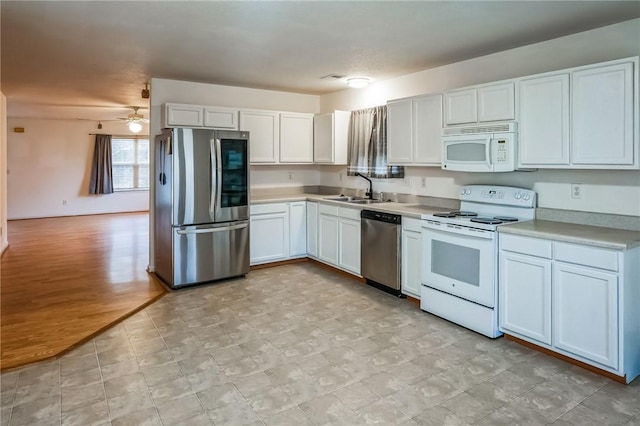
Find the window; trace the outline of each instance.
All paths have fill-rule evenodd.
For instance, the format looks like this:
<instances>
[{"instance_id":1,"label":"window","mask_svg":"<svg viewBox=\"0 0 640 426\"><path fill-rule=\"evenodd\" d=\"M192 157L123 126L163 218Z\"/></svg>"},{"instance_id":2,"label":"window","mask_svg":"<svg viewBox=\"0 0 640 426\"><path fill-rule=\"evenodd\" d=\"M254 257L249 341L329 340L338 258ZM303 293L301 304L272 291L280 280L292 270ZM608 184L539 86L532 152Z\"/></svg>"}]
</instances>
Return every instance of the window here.
<instances>
[{"instance_id":1,"label":"window","mask_svg":"<svg viewBox=\"0 0 640 426\"><path fill-rule=\"evenodd\" d=\"M384 105L376 107L352 111L350 121L350 131L348 143L349 147L347 174L353 176L356 172L372 178L404 178L404 167L387 165L387 107Z\"/></svg>"},{"instance_id":2,"label":"window","mask_svg":"<svg viewBox=\"0 0 640 426\"><path fill-rule=\"evenodd\" d=\"M149 189L149 140L140 138L125 138L113 136L112 141L112 166L114 190L117 191L137 189Z\"/></svg>"}]
</instances>

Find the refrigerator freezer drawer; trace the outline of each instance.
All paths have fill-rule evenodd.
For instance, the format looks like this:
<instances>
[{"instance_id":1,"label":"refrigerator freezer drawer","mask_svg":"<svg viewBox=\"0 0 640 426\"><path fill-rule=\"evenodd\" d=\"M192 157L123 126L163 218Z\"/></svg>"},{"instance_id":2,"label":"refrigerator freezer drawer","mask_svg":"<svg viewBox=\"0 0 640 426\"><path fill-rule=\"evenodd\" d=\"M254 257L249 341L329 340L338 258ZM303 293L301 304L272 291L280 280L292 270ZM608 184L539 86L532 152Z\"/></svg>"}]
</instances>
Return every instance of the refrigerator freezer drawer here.
<instances>
[{"instance_id":1,"label":"refrigerator freezer drawer","mask_svg":"<svg viewBox=\"0 0 640 426\"><path fill-rule=\"evenodd\" d=\"M183 227L174 229L173 244L173 283L171 283L174 288L237 276L244 275L249 272L249 221L242 221L216 225Z\"/></svg>"}]
</instances>

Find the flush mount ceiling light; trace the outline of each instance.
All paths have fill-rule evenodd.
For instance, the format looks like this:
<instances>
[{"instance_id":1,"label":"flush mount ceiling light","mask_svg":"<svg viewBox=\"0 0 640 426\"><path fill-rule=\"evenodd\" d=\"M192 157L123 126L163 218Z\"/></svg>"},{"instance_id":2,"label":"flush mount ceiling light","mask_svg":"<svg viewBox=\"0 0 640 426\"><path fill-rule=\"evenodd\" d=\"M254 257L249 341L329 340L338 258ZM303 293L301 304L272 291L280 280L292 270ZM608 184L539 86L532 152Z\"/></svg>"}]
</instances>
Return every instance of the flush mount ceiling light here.
<instances>
[{"instance_id":1,"label":"flush mount ceiling light","mask_svg":"<svg viewBox=\"0 0 640 426\"><path fill-rule=\"evenodd\" d=\"M369 83L370 79L366 77L353 77L347 79L346 82L349 87L356 88L362 88L366 87Z\"/></svg>"}]
</instances>

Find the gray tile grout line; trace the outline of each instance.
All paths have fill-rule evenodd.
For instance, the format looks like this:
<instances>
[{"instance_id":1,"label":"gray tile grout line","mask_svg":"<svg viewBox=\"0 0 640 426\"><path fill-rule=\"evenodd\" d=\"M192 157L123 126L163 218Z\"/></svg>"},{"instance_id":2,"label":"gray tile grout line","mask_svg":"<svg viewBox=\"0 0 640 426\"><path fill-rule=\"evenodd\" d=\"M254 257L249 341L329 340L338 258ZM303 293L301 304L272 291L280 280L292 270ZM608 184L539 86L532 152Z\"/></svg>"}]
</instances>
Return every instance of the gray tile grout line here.
<instances>
[{"instance_id":1,"label":"gray tile grout line","mask_svg":"<svg viewBox=\"0 0 640 426\"><path fill-rule=\"evenodd\" d=\"M100 363L100 359L99 355L97 351L97 345L94 337L92 340L94 349L94 353L96 357L100 376L100 381L101 381L104 398L105 403L107 407L107 412L109 419L109 424L113 423L112 422L111 409L108 402L108 398L106 393L106 389L104 377L102 371L102 367Z\"/></svg>"}]
</instances>

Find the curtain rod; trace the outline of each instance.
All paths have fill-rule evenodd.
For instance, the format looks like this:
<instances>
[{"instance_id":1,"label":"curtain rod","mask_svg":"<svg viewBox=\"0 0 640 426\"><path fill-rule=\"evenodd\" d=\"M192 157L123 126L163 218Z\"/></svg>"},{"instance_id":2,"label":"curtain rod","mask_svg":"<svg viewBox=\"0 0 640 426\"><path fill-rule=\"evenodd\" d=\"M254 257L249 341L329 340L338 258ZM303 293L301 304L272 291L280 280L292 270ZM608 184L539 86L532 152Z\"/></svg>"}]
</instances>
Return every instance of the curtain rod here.
<instances>
[{"instance_id":1,"label":"curtain rod","mask_svg":"<svg viewBox=\"0 0 640 426\"><path fill-rule=\"evenodd\" d=\"M89 133L89 135L108 135L113 137L124 138L130 138L128 139L137 138L143 138L148 139L149 136L147 135L123 135L107 134L103 134Z\"/></svg>"}]
</instances>

